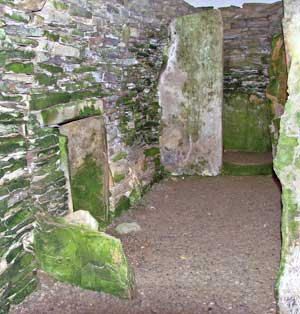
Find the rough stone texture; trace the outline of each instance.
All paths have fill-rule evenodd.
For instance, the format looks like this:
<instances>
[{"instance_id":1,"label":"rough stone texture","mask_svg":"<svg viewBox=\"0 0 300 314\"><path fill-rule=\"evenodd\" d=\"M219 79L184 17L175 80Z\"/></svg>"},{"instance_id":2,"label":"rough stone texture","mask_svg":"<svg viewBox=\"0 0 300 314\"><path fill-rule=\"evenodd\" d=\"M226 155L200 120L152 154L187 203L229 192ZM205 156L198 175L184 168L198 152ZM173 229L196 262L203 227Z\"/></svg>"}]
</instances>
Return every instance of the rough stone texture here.
<instances>
[{"instance_id":1,"label":"rough stone texture","mask_svg":"<svg viewBox=\"0 0 300 314\"><path fill-rule=\"evenodd\" d=\"M223 111L224 149L227 151L255 151L262 152L271 150L271 142L269 128L271 123L270 114L270 105L265 95L269 80L269 67L272 44L272 36L282 34L281 24L282 12L282 4L279 2L271 5L265 4L244 4L242 8L232 7L221 9L224 25L224 102Z\"/></svg>"},{"instance_id":2,"label":"rough stone texture","mask_svg":"<svg viewBox=\"0 0 300 314\"><path fill-rule=\"evenodd\" d=\"M279 34L281 35L274 36L272 40L272 50L269 71L269 78L270 82L267 88L266 96L270 100L271 104L271 130L272 148L273 156L276 156L278 140L279 137L280 119L284 111L284 106L286 102L287 98L287 75L286 54L283 35Z\"/></svg>"},{"instance_id":3,"label":"rough stone texture","mask_svg":"<svg viewBox=\"0 0 300 314\"><path fill-rule=\"evenodd\" d=\"M300 180L299 159L299 150L300 126L299 119L300 113L299 109L300 95L300 58L299 49L300 27L300 10L298 1L294 0L284 0L285 13L283 22L285 43L288 59L288 90L289 94L284 113L281 118L280 134L275 162L275 170L282 184L282 201L283 205L282 226L282 251L281 264L278 282L278 291L280 314L292 314L300 312L300 282L299 278L300 270L300 247L299 243L300 235L300 223L299 206L300 202L299 185Z\"/></svg>"},{"instance_id":4,"label":"rough stone texture","mask_svg":"<svg viewBox=\"0 0 300 314\"><path fill-rule=\"evenodd\" d=\"M86 289L97 291L103 291L124 298L131 298L134 284L134 279L133 274L129 268L120 240L100 232L91 231L90 229L65 223L62 219L52 219L41 217L38 222L38 225L34 232L34 240L33 245L37 262L40 269L46 272L55 278L63 282L67 282Z\"/></svg>"},{"instance_id":5,"label":"rough stone texture","mask_svg":"<svg viewBox=\"0 0 300 314\"><path fill-rule=\"evenodd\" d=\"M159 87L160 105L162 109L162 130L160 141L161 160L166 169L174 174L205 175L216 175L220 173L222 161L222 114L223 80L223 32L220 12L215 10L208 11L178 18L172 23L170 28L171 40L167 66L161 77Z\"/></svg>"},{"instance_id":6,"label":"rough stone texture","mask_svg":"<svg viewBox=\"0 0 300 314\"><path fill-rule=\"evenodd\" d=\"M71 188L73 204L73 210L88 210L103 226L108 220L108 198L109 176L107 157L106 133L103 118L101 117L91 117L65 124L60 127L60 132L68 138L68 154L70 173Z\"/></svg>"}]
</instances>

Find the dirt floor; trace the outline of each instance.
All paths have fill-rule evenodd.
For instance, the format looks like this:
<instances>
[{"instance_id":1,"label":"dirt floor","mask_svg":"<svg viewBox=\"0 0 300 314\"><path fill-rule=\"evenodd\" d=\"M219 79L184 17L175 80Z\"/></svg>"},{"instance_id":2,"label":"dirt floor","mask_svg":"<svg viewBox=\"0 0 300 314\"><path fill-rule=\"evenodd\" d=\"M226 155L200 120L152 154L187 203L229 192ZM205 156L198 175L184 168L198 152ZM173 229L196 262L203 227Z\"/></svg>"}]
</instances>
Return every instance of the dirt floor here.
<instances>
[{"instance_id":1,"label":"dirt floor","mask_svg":"<svg viewBox=\"0 0 300 314\"><path fill-rule=\"evenodd\" d=\"M36 314L50 313L61 314L135 314L139 313L152 314L266 314L275 313L274 284L279 261L280 249L280 190L271 177L259 177L223 177L195 179L169 179L155 186L145 197L144 205L119 218L115 225L121 222L136 222L143 228L139 233L121 236L124 246L135 272L138 290L136 298L130 301L120 300L114 297L80 289L56 282L41 274L41 285L40 290L31 295L21 306L13 308L11 313ZM114 233L113 225L109 230Z\"/></svg>"}]
</instances>

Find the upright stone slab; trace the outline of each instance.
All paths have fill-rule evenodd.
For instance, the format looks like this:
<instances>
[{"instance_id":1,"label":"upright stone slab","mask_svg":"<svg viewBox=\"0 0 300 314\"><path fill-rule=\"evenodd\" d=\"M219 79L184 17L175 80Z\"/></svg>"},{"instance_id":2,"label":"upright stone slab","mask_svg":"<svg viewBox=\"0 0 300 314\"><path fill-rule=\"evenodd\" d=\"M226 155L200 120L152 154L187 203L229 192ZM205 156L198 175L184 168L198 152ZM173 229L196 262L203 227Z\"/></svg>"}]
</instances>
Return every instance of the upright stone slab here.
<instances>
[{"instance_id":1,"label":"upright stone slab","mask_svg":"<svg viewBox=\"0 0 300 314\"><path fill-rule=\"evenodd\" d=\"M79 210L85 210L90 212L101 224L106 224L108 217L108 183L109 177L108 173L107 152L105 129L103 118L99 116L95 116L72 122L61 126L60 130L63 135L67 136L68 140L68 156L70 172L73 207L74 211Z\"/></svg>"},{"instance_id":2,"label":"upright stone slab","mask_svg":"<svg viewBox=\"0 0 300 314\"><path fill-rule=\"evenodd\" d=\"M298 0L284 0L284 35L288 64L288 90L289 94L284 113L281 118L280 135L277 150L276 158L274 164L276 173L278 176L282 185L282 201L283 205L282 214L282 256L277 287L278 291L280 313L285 314L300 313L300 188L300 113L300 8Z\"/></svg>"},{"instance_id":3,"label":"upright stone slab","mask_svg":"<svg viewBox=\"0 0 300 314\"><path fill-rule=\"evenodd\" d=\"M170 25L171 40L168 63L160 79L159 88L160 105L162 109L162 130L160 141L161 162L167 170L174 174L203 175L218 175L221 169L222 159L222 111L223 89L223 30L221 14L216 10L210 10L200 13L181 17L174 20Z\"/></svg>"}]
</instances>

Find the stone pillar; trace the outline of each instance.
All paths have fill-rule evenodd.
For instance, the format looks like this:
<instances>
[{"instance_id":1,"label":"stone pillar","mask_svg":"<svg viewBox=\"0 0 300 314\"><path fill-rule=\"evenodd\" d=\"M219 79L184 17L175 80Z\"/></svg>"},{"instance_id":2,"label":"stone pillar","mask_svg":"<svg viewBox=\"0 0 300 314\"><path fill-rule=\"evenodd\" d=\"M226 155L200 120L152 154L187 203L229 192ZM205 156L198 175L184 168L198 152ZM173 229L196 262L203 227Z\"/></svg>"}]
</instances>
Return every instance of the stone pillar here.
<instances>
[{"instance_id":1,"label":"stone pillar","mask_svg":"<svg viewBox=\"0 0 300 314\"><path fill-rule=\"evenodd\" d=\"M288 88L289 96L285 107L285 111L281 119L280 135L277 155L274 164L276 172L282 184L282 201L283 205L282 216L282 257L277 286L278 290L278 301L281 314L285 314L300 313L300 188L300 100L300 8L298 0L284 0L284 17L283 24L289 71L288 76Z\"/></svg>"},{"instance_id":2,"label":"stone pillar","mask_svg":"<svg viewBox=\"0 0 300 314\"><path fill-rule=\"evenodd\" d=\"M171 40L167 66L160 79L159 88L160 105L162 109L162 130L160 141L161 160L166 169L176 175L186 174L191 175L218 175L221 169L222 159L222 111L223 89L223 30L221 14L216 10L208 10L203 12L176 18L170 25Z\"/></svg>"}]
</instances>

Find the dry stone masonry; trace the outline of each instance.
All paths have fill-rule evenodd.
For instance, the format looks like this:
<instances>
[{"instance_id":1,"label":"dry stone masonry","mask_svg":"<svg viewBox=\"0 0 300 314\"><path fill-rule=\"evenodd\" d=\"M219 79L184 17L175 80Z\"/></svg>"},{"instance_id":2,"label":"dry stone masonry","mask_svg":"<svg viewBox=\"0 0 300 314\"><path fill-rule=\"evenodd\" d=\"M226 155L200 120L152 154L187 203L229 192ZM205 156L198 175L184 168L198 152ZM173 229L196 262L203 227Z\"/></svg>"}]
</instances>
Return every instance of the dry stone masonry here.
<instances>
[{"instance_id":1,"label":"dry stone masonry","mask_svg":"<svg viewBox=\"0 0 300 314\"><path fill-rule=\"evenodd\" d=\"M224 150L229 151L266 152L271 151L270 126L271 122L269 101L266 97L266 90L269 80L269 68L272 45L272 37L282 34L281 24L282 14L282 4L279 2L271 5L265 4L246 4L241 8L231 7L221 9L224 25L224 95L223 118L223 132Z\"/></svg>"}]
</instances>

